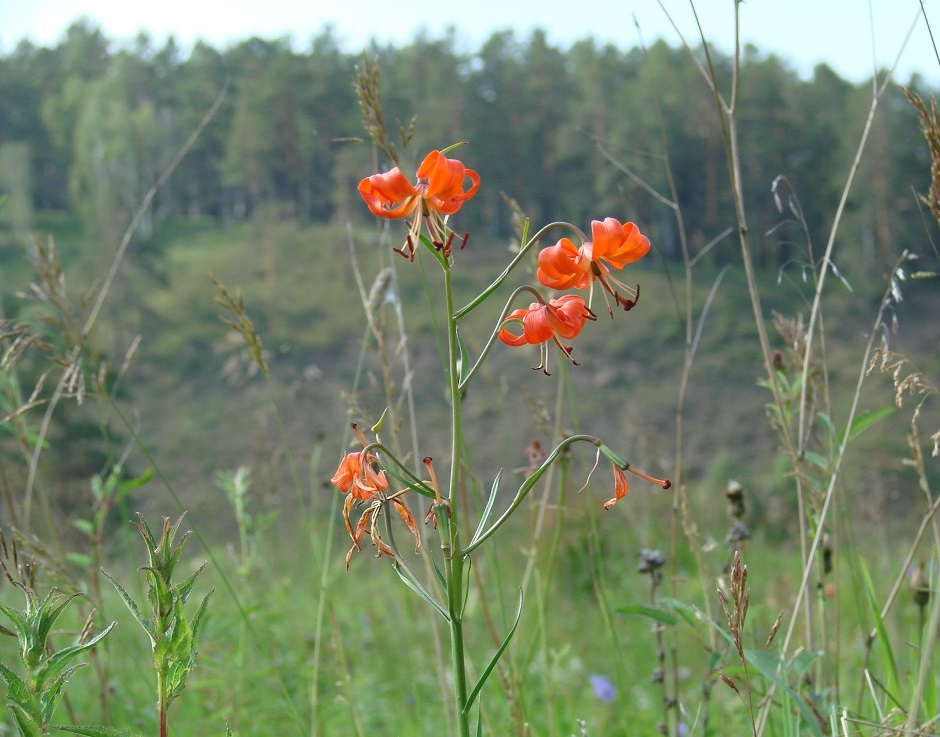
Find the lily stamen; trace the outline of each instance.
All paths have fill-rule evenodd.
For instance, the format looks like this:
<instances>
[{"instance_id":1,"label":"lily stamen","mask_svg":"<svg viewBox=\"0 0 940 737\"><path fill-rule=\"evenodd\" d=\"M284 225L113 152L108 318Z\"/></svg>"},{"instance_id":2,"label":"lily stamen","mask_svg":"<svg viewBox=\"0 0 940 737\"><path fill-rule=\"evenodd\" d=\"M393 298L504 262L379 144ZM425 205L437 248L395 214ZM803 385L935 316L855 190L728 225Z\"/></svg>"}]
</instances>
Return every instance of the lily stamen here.
<instances>
[{"instance_id":1,"label":"lily stamen","mask_svg":"<svg viewBox=\"0 0 940 737\"><path fill-rule=\"evenodd\" d=\"M658 486L665 490L671 488L671 481L667 479L658 479L642 472L638 471L628 465L624 470L629 472L634 475Z\"/></svg>"}]
</instances>

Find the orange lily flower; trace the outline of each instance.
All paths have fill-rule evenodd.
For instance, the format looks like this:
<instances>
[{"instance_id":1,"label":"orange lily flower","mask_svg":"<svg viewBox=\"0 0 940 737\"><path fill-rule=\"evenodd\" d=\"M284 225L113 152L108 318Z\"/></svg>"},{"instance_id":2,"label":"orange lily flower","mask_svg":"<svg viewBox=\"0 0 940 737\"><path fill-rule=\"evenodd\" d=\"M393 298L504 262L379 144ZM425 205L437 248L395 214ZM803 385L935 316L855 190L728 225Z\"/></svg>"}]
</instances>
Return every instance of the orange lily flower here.
<instances>
[{"instance_id":1,"label":"orange lily flower","mask_svg":"<svg viewBox=\"0 0 940 737\"><path fill-rule=\"evenodd\" d=\"M503 343L512 346L520 346L528 344L541 344L541 363L535 369L542 369L548 376L547 365L547 341L552 340L573 363L577 364L571 357L571 348L562 344L561 339L572 339L577 336L586 322L597 318L579 295L565 295L547 302L535 302L525 309L517 309L506 318L498 336ZM522 328L522 333L511 332L510 326L520 324Z\"/></svg>"},{"instance_id":2,"label":"orange lily flower","mask_svg":"<svg viewBox=\"0 0 940 737\"><path fill-rule=\"evenodd\" d=\"M366 500L388 487L388 482L384 471L375 471L372 465L376 459L371 455L363 461L362 452L352 452L345 455L330 482L343 493L350 493L353 499Z\"/></svg>"},{"instance_id":3,"label":"orange lily flower","mask_svg":"<svg viewBox=\"0 0 940 737\"><path fill-rule=\"evenodd\" d=\"M445 239L444 217L456 213L464 202L476 194L480 181L479 176L474 170L468 169L458 159L449 159L439 151L432 151L425 158L417 170L417 185L412 185L397 166L384 174L376 174L362 180L358 186L359 192L372 213L379 217L387 219L401 219L417 213L409 234L410 242L408 246L413 257L414 239L418 237L423 219L427 219L430 236L435 243L443 243ZM465 188L465 182L469 178L469 188Z\"/></svg>"},{"instance_id":4,"label":"orange lily flower","mask_svg":"<svg viewBox=\"0 0 940 737\"><path fill-rule=\"evenodd\" d=\"M555 289L584 288L598 281L614 298L615 302L626 310L632 309L639 297L639 286L634 289L620 282L611 275L612 270L619 270L629 263L637 261L649 252L650 242L631 221L624 224L613 218L607 218L602 221L592 221L592 239L577 248L569 238L562 238L553 246L543 249L539 254L538 278L543 285ZM631 296L625 297L618 292L618 287Z\"/></svg>"}]
</instances>

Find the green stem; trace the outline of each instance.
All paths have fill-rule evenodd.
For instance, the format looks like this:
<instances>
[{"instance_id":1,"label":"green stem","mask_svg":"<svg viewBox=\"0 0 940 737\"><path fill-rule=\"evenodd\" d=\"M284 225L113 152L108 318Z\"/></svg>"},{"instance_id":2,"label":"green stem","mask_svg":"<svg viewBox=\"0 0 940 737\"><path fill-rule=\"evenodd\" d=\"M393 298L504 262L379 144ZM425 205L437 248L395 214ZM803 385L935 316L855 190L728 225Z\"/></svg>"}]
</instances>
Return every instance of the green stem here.
<instances>
[{"instance_id":1,"label":"green stem","mask_svg":"<svg viewBox=\"0 0 940 737\"><path fill-rule=\"evenodd\" d=\"M578 441L588 442L603 451L610 452L599 438L589 435L582 434L570 436L562 440L535 471L529 476L518 489L514 498L502 515L484 532L479 532L475 534L469 545L461 552L464 556L468 555L492 535L515 511L541 477L558 458L561 453L569 446Z\"/></svg>"},{"instance_id":2,"label":"green stem","mask_svg":"<svg viewBox=\"0 0 940 737\"><path fill-rule=\"evenodd\" d=\"M476 361L459 383L458 391L463 392L471 379L475 374L484 361L495 342L502 328L504 322L510 313L513 304L516 298L524 292L529 292L534 295L537 300L544 302L542 295L535 289L530 286L521 286L515 290L507 301L499 318L494 329Z\"/></svg>"},{"instance_id":3,"label":"green stem","mask_svg":"<svg viewBox=\"0 0 940 737\"><path fill-rule=\"evenodd\" d=\"M473 310L488 298L505 280L511 272L524 258L532 246L545 234L553 228L562 227L570 230L577 234L582 241L588 241L586 235L572 224L564 222L552 222L541 229L520 247L519 252L516 256L498 277L479 295L469 303L455 312L451 308L447 315L453 315L453 321L455 322Z\"/></svg>"},{"instance_id":4,"label":"green stem","mask_svg":"<svg viewBox=\"0 0 940 737\"><path fill-rule=\"evenodd\" d=\"M439 521L444 562L450 634L455 703L459 737L470 737L469 716L467 712L467 683L462 615L463 601L464 555L460 547L458 515L458 500L462 433L458 359L457 316L454 311L452 280L450 264L446 259L442 259L447 321L447 367L451 408L451 428L450 471L446 503L435 504L435 513Z\"/></svg>"},{"instance_id":5,"label":"green stem","mask_svg":"<svg viewBox=\"0 0 940 737\"><path fill-rule=\"evenodd\" d=\"M159 737L167 737L168 733L167 719L167 715L169 704L169 696L167 690L167 671L165 658L157 666L157 704L159 727ZM163 629L158 629L158 632L163 632ZM163 622L161 624L157 626L163 626Z\"/></svg>"}]
</instances>

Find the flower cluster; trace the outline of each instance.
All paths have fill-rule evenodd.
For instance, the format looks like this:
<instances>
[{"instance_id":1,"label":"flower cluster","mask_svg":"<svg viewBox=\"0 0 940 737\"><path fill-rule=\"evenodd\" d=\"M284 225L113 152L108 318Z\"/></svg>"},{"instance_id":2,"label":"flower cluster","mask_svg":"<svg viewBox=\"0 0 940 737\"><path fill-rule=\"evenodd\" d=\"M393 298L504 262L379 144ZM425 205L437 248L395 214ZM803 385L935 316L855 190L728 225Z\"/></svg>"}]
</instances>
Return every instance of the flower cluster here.
<instances>
[{"instance_id":1,"label":"flower cluster","mask_svg":"<svg viewBox=\"0 0 940 737\"><path fill-rule=\"evenodd\" d=\"M625 311L632 309L639 299L639 285L632 287L619 280L615 274L648 254L651 243L635 224L610 218L592 221L590 240L574 226L566 226L580 236L580 245L565 237L538 253L538 282L548 290L589 290L586 298L572 293L546 298L535 287L519 287L513 298L525 290L536 297L526 308L512 309L512 304L507 305L483 354L496 337L509 346L538 345L541 361L536 368L548 375L548 345L553 342L573 364L572 348L564 343L577 337L587 322L598 319L591 306L595 282L601 286L609 315L614 317L610 300ZM446 272L452 267L451 247L456 237L447 220L477 193L481 181L478 173L435 149L422 160L413 183L397 168L361 179L357 189L371 212L382 219L410 219L406 243L395 251L413 261L419 244L433 251ZM378 532L379 519L387 520L393 507L420 544L415 520L400 497L413 488L432 496L438 509L450 502L441 496L430 460L425 458L431 481L406 482L401 490L392 492L379 451L388 467L405 468L377 442L369 444L357 429L362 451L346 453L331 481L346 497L343 514L352 545L346 563L368 533L379 554L400 559L392 541L384 542ZM607 510L628 494L627 471L667 489L669 480L659 480L636 471L604 447L614 471L614 497L603 505ZM456 343L456 321L493 292L526 251L536 243L541 233L522 245L520 256L478 299L447 317L453 324L452 340ZM350 512L355 505L367 505L354 526ZM465 377L454 381L458 391L482 360L482 356ZM464 235L460 248L468 241ZM458 371L456 358L452 370Z\"/></svg>"},{"instance_id":2,"label":"flower cluster","mask_svg":"<svg viewBox=\"0 0 940 737\"><path fill-rule=\"evenodd\" d=\"M577 246L568 238L563 237L555 244L539 252L537 277L542 285L555 290L589 288L589 304L595 281L604 288L606 302L608 293L617 305L627 311L633 308L639 298L639 285L632 289L611 274L642 258L649 252L650 242L633 222L622 223L614 218L592 221L592 239ZM586 322L597 318L580 296L566 295L559 298L531 304L528 309L516 310L506 318L498 337L507 345L516 346L528 343L541 345L541 361L539 366L546 374L547 342L552 340L571 361L571 347L563 345L561 339L574 339ZM522 334L510 332L508 326L522 323ZM608 301L608 312L612 317L613 313Z\"/></svg>"},{"instance_id":3,"label":"flower cluster","mask_svg":"<svg viewBox=\"0 0 940 737\"><path fill-rule=\"evenodd\" d=\"M632 309L639 297L639 286L634 289L620 282L611 275L612 270L619 270L645 256L650 251L650 242L633 222L621 224L617 219L607 217L604 221L592 221L592 239L577 247L567 238L561 238L556 244L541 251L538 258L538 279L545 286L556 290L591 287L597 282L614 298L615 302L626 310ZM615 287L622 289L630 296L625 298Z\"/></svg>"}]
</instances>

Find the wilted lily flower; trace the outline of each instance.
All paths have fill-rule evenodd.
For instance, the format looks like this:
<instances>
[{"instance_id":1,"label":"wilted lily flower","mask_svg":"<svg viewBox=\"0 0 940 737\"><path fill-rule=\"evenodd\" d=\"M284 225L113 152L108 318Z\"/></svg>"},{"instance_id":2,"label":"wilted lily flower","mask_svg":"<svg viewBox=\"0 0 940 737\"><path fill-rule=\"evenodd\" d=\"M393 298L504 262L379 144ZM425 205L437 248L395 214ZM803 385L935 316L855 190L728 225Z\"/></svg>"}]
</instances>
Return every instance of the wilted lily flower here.
<instances>
[{"instance_id":1,"label":"wilted lily flower","mask_svg":"<svg viewBox=\"0 0 940 737\"><path fill-rule=\"evenodd\" d=\"M602 221L592 221L592 239L577 247L569 238L562 238L555 245L541 250L538 259L538 278L543 285L555 289L581 288L592 287L595 281L599 282L614 299L617 304L628 310L634 306L639 297L639 287L629 287L611 276L612 270L619 270L629 263L637 261L649 252L650 242L631 221L624 224L613 218L607 218ZM620 295L618 288L630 296Z\"/></svg>"},{"instance_id":2,"label":"wilted lily flower","mask_svg":"<svg viewBox=\"0 0 940 737\"><path fill-rule=\"evenodd\" d=\"M609 509L615 505L618 501L626 496L629 490L627 479L625 473L627 471L634 475L659 486L663 489L669 489L672 483L667 479L658 479L647 474L635 470L629 466L622 470L617 464L612 463L612 467L614 475L614 486L615 496L603 504L605 510Z\"/></svg>"},{"instance_id":3,"label":"wilted lily flower","mask_svg":"<svg viewBox=\"0 0 940 737\"><path fill-rule=\"evenodd\" d=\"M439 244L444 243L446 235L443 218L457 212L465 201L472 197L478 189L480 181L479 176L474 170L468 169L458 159L449 159L439 151L432 151L425 158L417 170L417 183L413 185L396 166L385 174L376 174L362 180L358 186L358 190L372 213L379 217L387 219L398 219L414 216L407 243L409 256L413 257L414 241L420 233L423 221L427 220L429 234L432 241ZM469 188L464 187L469 179Z\"/></svg>"},{"instance_id":4,"label":"wilted lily flower","mask_svg":"<svg viewBox=\"0 0 940 737\"><path fill-rule=\"evenodd\" d=\"M570 360L571 348L562 344L561 339L572 339L577 336L586 322L597 318L579 295L565 295L547 302L534 302L527 308L514 310L505 320L503 328L499 332L499 339L506 344L514 347L528 344L541 345L541 362L537 369L542 369L547 375L547 342L552 340ZM516 333L510 330L511 325L521 325L522 333Z\"/></svg>"},{"instance_id":5,"label":"wilted lily flower","mask_svg":"<svg viewBox=\"0 0 940 737\"><path fill-rule=\"evenodd\" d=\"M377 460L370 454L363 460L363 452L352 452L345 455L331 480L332 484L342 492L350 494L353 499L366 500L388 487L388 482L384 470L376 471L372 465Z\"/></svg>"}]
</instances>

